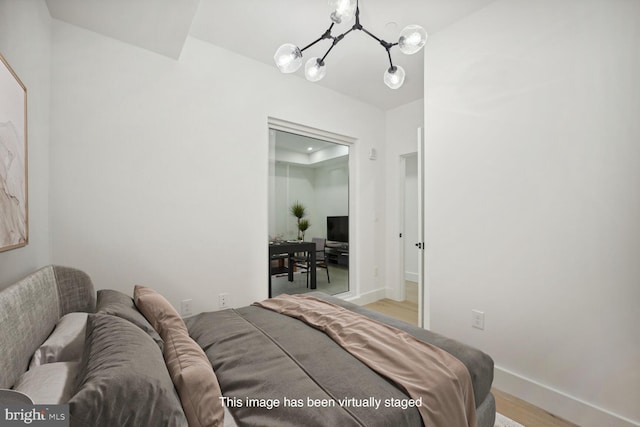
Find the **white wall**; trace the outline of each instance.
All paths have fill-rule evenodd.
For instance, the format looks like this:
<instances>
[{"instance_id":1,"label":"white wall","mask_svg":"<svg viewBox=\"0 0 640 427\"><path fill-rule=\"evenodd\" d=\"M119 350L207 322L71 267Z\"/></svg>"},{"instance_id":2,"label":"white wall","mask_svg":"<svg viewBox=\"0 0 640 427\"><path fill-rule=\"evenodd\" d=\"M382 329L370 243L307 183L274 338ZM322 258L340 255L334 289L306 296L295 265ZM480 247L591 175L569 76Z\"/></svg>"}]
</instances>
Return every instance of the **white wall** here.
<instances>
[{"instance_id":1,"label":"white wall","mask_svg":"<svg viewBox=\"0 0 640 427\"><path fill-rule=\"evenodd\" d=\"M277 163L275 169L275 206L274 213L276 217L276 227L274 231L269 233L287 239L296 239L298 236L297 219L290 213L290 208L293 203L298 202L302 204L305 208L305 218L311 223L311 227L307 231L305 238L309 240L310 233L313 233L318 224L317 218L317 211L315 191L315 173L314 169L307 167L293 164Z\"/></svg>"},{"instance_id":2,"label":"white wall","mask_svg":"<svg viewBox=\"0 0 640 427\"><path fill-rule=\"evenodd\" d=\"M640 108L640 2L623 0L498 0L468 18L430 37L425 54L425 115L427 154L427 266L431 287L431 329L481 348L496 361L496 386L584 426L640 425L640 311L637 306L640 299ZM485 331L471 328L471 309L486 311Z\"/></svg>"},{"instance_id":3,"label":"white wall","mask_svg":"<svg viewBox=\"0 0 640 427\"><path fill-rule=\"evenodd\" d=\"M305 206L305 217L311 224L305 233L305 240L310 241L312 237L321 237L326 238L326 216L348 215L349 201L349 190L348 185L349 171L346 158L342 164L330 166L326 165L317 167L288 163L276 163L274 169L275 175L269 178L274 180L273 193L269 193L275 206L271 209L273 226L269 232L269 236L278 236L285 239L296 239L298 234L297 220L290 212L291 205L296 201Z\"/></svg>"},{"instance_id":4,"label":"white wall","mask_svg":"<svg viewBox=\"0 0 640 427\"><path fill-rule=\"evenodd\" d=\"M403 173L400 167L400 157L417 151L417 129L423 126L424 116L424 100L421 99L386 112L386 143L384 154L380 156L385 163L385 192L386 196L385 211L386 220L384 231L386 241L385 248L385 275L386 297L398 300L402 299L404 283L404 268L403 261L400 257L401 245L404 245L404 240L399 239L401 221L400 217L403 187L401 177Z\"/></svg>"},{"instance_id":5,"label":"white wall","mask_svg":"<svg viewBox=\"0 0 640 427\"><path fill-rule=\"evenodd\" d=\"M315 170L315 184L316 206L317 213L316 218L316 227L313 228L313 234L308 234L309 237L321 237L326 238L327 230L327 225L326 218L329 216L345 216L349 215L349 170L346 158L344 162L338 164L334 163L322 166Z\"/></svg>"},{"instance_id":6,"label":"white wall","mask_svg":"<svg viewBox=\"0 0 640 427\"><path fill-rule=\"evenodd\" d=\"M382 237L374 232L376 217L384 221L383 201L377 189L382 187L382 164L366 159L370 148L382 146L384 139L384 112L293 76L281 74L275 69L190 37L178 62L54 20L52 78L51 218L54 261L82 268L92 276L98 288L115 288L130 293L135 282L158 288L177 308L181 299L192 298L194 312L217 309L217 294L228 291L232 306L242 306L267 296L268 179L268 116L358 138L353 148L357 223L354 289L363 295L381 286L374 274L374 264L381 259Z\"/></svg>"},{"instance_id":7,"label":"white wall","mask_svg":"<svg viewBox=\"0 0 640 427\"><path fill-rule=\"evenodd\" d=\"M28 162L29 244L22 248L0 253L0 288L7 286L38 268L50 263L49 210L49 110L50 88L51 21L47 7L43 0L0 0L0 51L27 88Z\"/></svg>"}]
</instances>

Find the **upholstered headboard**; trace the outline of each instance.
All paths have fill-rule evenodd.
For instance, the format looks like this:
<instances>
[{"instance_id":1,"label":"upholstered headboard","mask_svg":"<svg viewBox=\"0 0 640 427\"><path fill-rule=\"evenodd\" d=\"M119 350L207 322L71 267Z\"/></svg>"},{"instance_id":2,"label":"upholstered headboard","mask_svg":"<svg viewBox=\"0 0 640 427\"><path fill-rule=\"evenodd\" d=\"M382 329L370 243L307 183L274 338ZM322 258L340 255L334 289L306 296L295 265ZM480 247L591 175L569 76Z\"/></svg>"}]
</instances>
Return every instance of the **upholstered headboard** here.
<instances>
[{"instance_id":1,"label":"upholstered headboard","mask_svg":"<svg viewBox=\"0 0 640 427\"><path fill-rule=\"evenodd\" d=\"M86 273L72 268L57 266L46 266L0 292L0 388L11 388L19 377L27 370L31 356L53 330L60 317L71 312L95 312L96 294L90 278Z\"/></svg>"}]
</instances>

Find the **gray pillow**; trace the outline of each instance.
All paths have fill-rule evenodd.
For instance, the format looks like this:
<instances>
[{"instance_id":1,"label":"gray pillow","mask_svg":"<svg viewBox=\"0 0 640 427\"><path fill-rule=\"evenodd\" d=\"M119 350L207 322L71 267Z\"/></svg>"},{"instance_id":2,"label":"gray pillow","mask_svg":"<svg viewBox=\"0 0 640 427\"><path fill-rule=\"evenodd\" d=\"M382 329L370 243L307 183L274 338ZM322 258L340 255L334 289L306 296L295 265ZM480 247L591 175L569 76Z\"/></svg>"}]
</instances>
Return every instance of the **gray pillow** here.
<instances>
[{"instance_id":1,"label":"gray pillow","mask_svg":"<svg viewBox=\"0 0 640 427\"><path fill-rule=\"evenodd\" d=\"M119 291L107 289L97 291L97 300L96 313L103 313L117 316L129 321L150 335L162 351L164 344L162 339L154 328L140 312L135 305L133 298Z\"/></svg>"},{"instance_id":2,"label":"gray pillow","mask_svg":"<svg viewBox=\"0 0 640 427\"><path fill-rule=\"evenodd\" d=\"M116 316L101 314L92 314L88 316L86 343L76 394L69 401L71 426L94 426L98 427L127 426L137 427L150 426L187 426L187 422L178 397L166 367L162 353L152 339L143 331L131 323Z\"/></svg>"}]
</instances>

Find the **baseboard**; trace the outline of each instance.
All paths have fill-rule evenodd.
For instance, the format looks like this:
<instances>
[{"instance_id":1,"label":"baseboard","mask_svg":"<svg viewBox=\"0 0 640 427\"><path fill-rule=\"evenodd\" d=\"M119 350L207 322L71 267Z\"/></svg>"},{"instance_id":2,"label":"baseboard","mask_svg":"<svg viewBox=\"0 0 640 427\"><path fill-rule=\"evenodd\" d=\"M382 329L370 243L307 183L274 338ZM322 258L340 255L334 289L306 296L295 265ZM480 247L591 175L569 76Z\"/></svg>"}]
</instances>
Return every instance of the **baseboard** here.
<instances>
[{"instance_id":1,"label":"baseboard","mask_svg":"<svg viewBox=\"0 0 640 427\"><path fill-rule=\"evenodd\" d=\"M586 402L562 392L497 366L495 366L493 386L500 390L513 395L543 409L548 412L584 427L640 427L639 423Z\"/></svg>"},{"instance_id":2,"label":"baseboard","mask_svg":"<svg viewBox=\"0 0 640 427\"><path fill-rule=\"evenodd\" d=\"M386 292L384 288L381 288L350 297L344 298L348 301L358 305L364 305L372 303L386 297Z\"/></svg>"},{"instance_id":3,"label":"baseboard","mask_svg":"<svg viewBox=\"0 0 640 427\"><path fill-rule=\"evenodd\" d=\"M384 291L384 295L379 299L385 298L390 299L396 301L403 301L405 298L406 294L404 289L396 288L393 289L389 288L385 288Z\"/></svg>"},{"instance_id":4,"label":"baseboard","mask_svg":"<svg viewBox=\"0 0 640 427\"><path fill-rule=\"evenodd\" d=\"M418 273L411 272L405 271L405 273L404 277L406 281L416 282L416 284L419 280L419 278Z\"/></svg>"}]
</instances>

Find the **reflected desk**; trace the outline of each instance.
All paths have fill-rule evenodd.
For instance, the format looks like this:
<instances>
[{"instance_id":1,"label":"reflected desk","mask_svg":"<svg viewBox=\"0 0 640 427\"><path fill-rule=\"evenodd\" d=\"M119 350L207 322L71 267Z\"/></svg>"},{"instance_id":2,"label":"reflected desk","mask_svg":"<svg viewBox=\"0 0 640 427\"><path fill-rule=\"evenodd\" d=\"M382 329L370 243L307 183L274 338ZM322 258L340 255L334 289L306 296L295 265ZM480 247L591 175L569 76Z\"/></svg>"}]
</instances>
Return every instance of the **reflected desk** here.
<instances>
[{"instance_id":1,"label":"reflected desk","mask_svg":"<svg viewBox=\"0 0 640 427\"><path fill-rule=\"evenodd\" d=\"M288 279L291 283L293 280L293 270L294 264L293 255L296 253L304 252L308 253L310 260L310 269L307 273L308 275L310 271L310 289L316 289L316 246L314 242L292 241L287 241L283 242L269 242L269 298L271 298L271 262L274 256L274 255L287 254L288 262Z\"/></svg>"}]
</instances>

